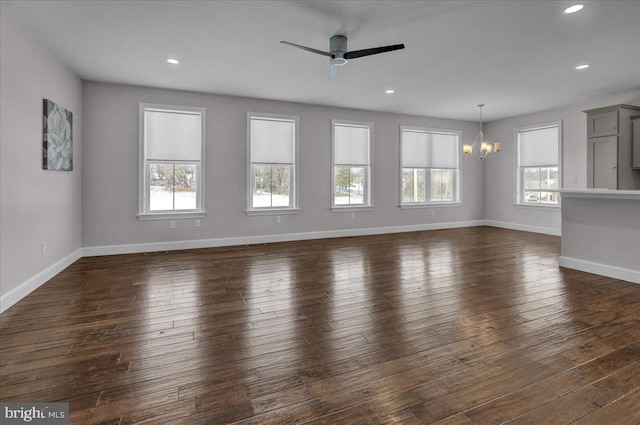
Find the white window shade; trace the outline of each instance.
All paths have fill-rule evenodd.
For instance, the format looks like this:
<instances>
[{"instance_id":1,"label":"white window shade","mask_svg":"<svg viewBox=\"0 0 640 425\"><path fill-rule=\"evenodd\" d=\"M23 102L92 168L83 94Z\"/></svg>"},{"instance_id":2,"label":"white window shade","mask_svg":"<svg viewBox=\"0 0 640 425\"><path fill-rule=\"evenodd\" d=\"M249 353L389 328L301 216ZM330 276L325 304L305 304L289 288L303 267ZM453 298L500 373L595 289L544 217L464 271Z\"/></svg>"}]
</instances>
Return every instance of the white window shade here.
<instances>
[{"instance_id":1,"label":"white window shade","mask_svg":"<svg viewBox=\"0 0 640 425\"><path fill-rule=\"evenodd\" d=\"M458 138L457 134L433 133L419 131L403 130L402 135L402 164L404 168L458 168Z\"/></svg>"},{"instance_id":2,"label":"white window shade","mask_svg":"<svg viewBox=\"0 0 640 425\"><path fill-rule=\"evenodd\" d=\"M358 165L367 166L369 163L369 145L370 133L368 127L335 124L334 129L334 165Z\"/></svg>"},{"instance_id":3,"label":"white window shade","mask_svg":"<svg viewBox=\"0 0 640 425\"><path fill-rule=\"evenodd\" d=\"M553 127L528 130L519 132L519 160L520 166L527 167L554 166L558 165L559 146L558 127Z\"/></svg>"},{"instance_id":4,"label":"white window shade","mask_svg":"<svg viewBox=\"0 0 640 425\"><path fill-rule=\"evenodd\" d=\"M295 130L295 123L292 121L251 118L250 125L251 157L251 162L255 163L276 164L292 164L294 160Z\"/></svg>"},{"instance_id":5,"label":"white window shade","mask_svg":"<svg viewBox=\"0 0 640 425\"><path fill-rule=\"evenodd\" d=\"M202 123L200 114L169 111L162 111L146 110L144 116L146 156L147 160L186 161L201 161Z\"/></svg>"}]
</instances>

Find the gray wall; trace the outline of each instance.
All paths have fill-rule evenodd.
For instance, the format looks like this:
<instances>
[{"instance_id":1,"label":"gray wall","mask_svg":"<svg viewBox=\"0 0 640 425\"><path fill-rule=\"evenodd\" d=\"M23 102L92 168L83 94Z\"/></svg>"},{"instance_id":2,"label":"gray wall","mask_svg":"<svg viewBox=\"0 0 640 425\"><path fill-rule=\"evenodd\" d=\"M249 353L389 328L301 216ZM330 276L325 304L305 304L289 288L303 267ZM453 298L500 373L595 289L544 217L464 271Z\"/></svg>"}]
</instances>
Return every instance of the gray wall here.
<instances>
[{"instance_id":1,"label":"gray wall","mask_svg":"<svg viewBox=\"0 0 640 425\"><path fill-rule=\"evenodd\" d=\"M463 139L474 139L476 130L476 123L326 107L320 106L91 82L83 82L83 114L84 120L82 245L88 247L165 242L340 230L482 220L484 212L484 187L482 162L471 158L463 158L463 206L435 208L433 217L426 209L399 210L399 125L409 125L463 130ZM195 228L193 220L178 220L176 229L170 229L169 221L140 221L136 218L138 190L138 102L145 102L202 107L207 109L206 183L205 196L207 215L200 228ZM274 216L247 216L244 212L246 204L246 116L247 111L300 116L300 214L282 216L278 225ZM374 122L373 199L375 207L372 211L357 213L354 220L349 213L332 213L330 209L331 118Z\"/></svg>"},{"instance_id":2,"label":"gray wall","mask_svg":"<svg viewBox=\"0 0 640 425\"><path fill-rule=\"evenodd\" d=\"M516 168L514 128L561 120L563 127L563 143L562 162L563 188L571 189L578 188L586 188L586 152L587 142L585 110L617 104L640 105L640 90L625 95L613 96L604 95L599 101L539 112L491 122L486 125L486 134L489 139L501 141L501 153L487 158L485 165L485 209L484 218L490 222L513 223L522 228L552 229L559 232L561 227L561 216L559 210L554 211L513 206L515 195ZM574 183L568 181L571 176L578 180Z\"/></svg>"},{"instance_id":3,"label":"gray wall","mask_svg":"<svg viewBox=\"0 0 640 425\"><path fill-rule=\"evenodd\" d=\"M78 76L49 52L6 7L0 6L0 48L2 52L0 70L0 89L1 93L0 116L1 127L0 140L0 176L1 182L0 203L0 294L5 294L62 259L78 251L81 245L81 127L82 123L81 98L82 83ZM68 172L42 170L42 98L48 98L73 112L74 171ZM42 242L47 242L47 252L42 254Z\"/></svg>"}]
</instances>

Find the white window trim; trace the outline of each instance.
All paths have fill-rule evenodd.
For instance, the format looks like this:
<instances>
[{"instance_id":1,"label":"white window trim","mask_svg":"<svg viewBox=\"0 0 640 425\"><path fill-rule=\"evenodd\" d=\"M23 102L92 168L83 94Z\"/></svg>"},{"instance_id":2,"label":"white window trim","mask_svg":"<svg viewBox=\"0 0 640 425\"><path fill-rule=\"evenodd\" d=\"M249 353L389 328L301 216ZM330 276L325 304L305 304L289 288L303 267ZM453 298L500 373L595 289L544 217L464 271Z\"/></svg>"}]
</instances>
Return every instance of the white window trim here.
<instances>
[{"instance_id":1,"label":"white window trim","mask_svg":"<svg viewBox=\"0 0 640 425\"><path fill-rule=\"evenodd\" d=\"M528 204L522 203L513 203L513 207L521 209L543 210L556 211L560 211L560 205L556 206L545 204L538 204L532 203Z\"/></svg>"},{"instance_id":2,"label":"white window trim","mask_svg":"<svg viewBox=\"0 0 640 425\"><path fill-rule=\"evenodd\" d=\"M514 128L514 146L515 144L514 171L515 175L514 182L514 197L513 207L529 209L559 211L561 208L561 199L560 192L563 188L563 184L564 180L563 175L562 157L563 145L563 133L562 120L557 120L538 124L530 125ZM557 191L559 195L557 205L526 203L522 201L521 194L521 186L522 180L519 161L520 157L519 133L523 131L527 131L552 127L557 127L558 133L558 178L559 182Z\"/></svg>"},{"instance_id":3,"label":"white window trim","mask_svg":"<svg viewBox=\"0 0 640 425\"><path fill-rule=\"evenodd\" d=\"M360 205L345 205L343 206L339 205L337 206L333 206L331 207L331 211L335 213L348 212L361 212L370 211L374 210L374 205L358 206Z\"/></svg>"},{"instance_id":4,"label":"white window trim","mask_svg":"<svg viewBox=\"0 0 640 425\"><path fill-rule=\"evenodd\" d=\"M331 119L331 126L332 141L331 150L331 212L349 212L368 211L373 210L374 206L373 201L373 166L372 161L373 155L374 123L370 122L365 122L336 119ZM368 127L369 131L368 161L366 178L367 183L366 194L366 198L368 202L360 205L343 204L335 204L335 128L336 124L340 124L364 127ZM361 167L361 165L355 165L352 167Z\"/></svg>"},{"instance_id":5,"label":"white window trim","mask_svg":"<svg viewBox=\"0 0 640 425\"><path fill-rule=\"evenodd\" d=\"M252 112L247 112L246 134L247 142L246 184L246 208L245 213L249 216L278 215L295 214L299 213L299 174L298 170L299 166L299 116L275 114ZM266 207L252 208L251 165L252 167L251 156L251 117L293 121L295 126L294 155L294 163L292 164L291 193L292 201L290 207Z\"/></svg>"},{"instance_id":6,"label":"white window trim","mask_svg":"<svg viewBox=\"0 0 640 425\"><path fill-rule=\"evenodd\" d=\"M206 108L174 105L147 103L139 102L139 149L138 172L138 212L137 217L139 221L151 220L204 218L206 215L205 205L206 147ZM197 192L197 208L194 210L181 210L157 212L147 211L147 202L148 196L146 182L148 178L146 170L147 169L146 146L144 138L144 122L146 110L177 111L195 112L200 114L201 118L201 144L200 169Z\"/></svg>"},{"instance_id":7,"label":"white window trim","mask_svg":"<svg viewBox=\"0 0 640 425\"><path fill-rule=\"evenodd\" d=\"M432 208L442 208L455 207L459 207L463 205L461 202L454 202L444 201L446 202L441 201L435 202L430 203L406 203L399 205L399 209L409 209Z\"/></svg>"},{"instance_id":8,"label":"white window trim","mask_svg":"<svg viewBox=\"0 0 640 425\"><path fill-rule=\"evenodd\" d=\"M462 205L462 194L463 162L460 153L463 134L461 130L446 129L401 125L399 129L399 209L411 209L441 207L456 207ZM403 130L427 132L455 134L458 138L457 155L457 176L454 176L455 182L455 195L452 201L407 202L404 202L403 189L403 182L402 184L404 166L403 161ZM425 187L427 186L425 181Z\"/></svg>"}]
</instances>

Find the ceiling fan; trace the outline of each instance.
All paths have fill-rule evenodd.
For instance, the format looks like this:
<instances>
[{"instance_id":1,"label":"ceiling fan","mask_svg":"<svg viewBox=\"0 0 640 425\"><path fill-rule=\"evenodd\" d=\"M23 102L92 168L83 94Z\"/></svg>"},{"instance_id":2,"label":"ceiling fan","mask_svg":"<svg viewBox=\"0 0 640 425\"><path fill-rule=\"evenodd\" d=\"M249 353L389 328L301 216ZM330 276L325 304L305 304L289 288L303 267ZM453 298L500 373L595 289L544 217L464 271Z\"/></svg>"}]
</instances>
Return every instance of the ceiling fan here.
<instances>
[{"instance_id":1,"label":"ceiling fan","mask_svg":"<svg viewBox=\"0 0 640 425\"><path fill-rule=\"evenodd\" d=\"M338 67L346 64L349 59L353 59L401 49L404 49L404 44L399 44L352 51L347 51L347 37L343 35L335 35L330 38L330 51L326 52L286 41L280 41L280 43L288 45L314 53L330 57L331 59L331 66L329 76L330 81L336 78Z\"/></svg>"}]
</instances>

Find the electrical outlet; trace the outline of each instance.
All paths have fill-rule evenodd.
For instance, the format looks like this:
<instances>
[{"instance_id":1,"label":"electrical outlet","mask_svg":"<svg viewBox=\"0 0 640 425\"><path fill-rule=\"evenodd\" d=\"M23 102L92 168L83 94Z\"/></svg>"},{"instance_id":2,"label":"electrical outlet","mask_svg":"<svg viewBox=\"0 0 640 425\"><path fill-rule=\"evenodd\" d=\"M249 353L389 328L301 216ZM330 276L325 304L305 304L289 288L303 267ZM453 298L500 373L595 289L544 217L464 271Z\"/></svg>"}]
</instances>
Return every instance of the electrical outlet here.
<instances>
[{"instance_id":1,"label":"electrical outlet","mask_svg":"<svg viewBox=\"0 0 640 425\"><path fill-rule=\"evenodd\" d=\"M176 222L175 220L171 220L170 223L170 227L171 229L175 229L176 227Z\"/></svg>"},{"instance_id":2,"label":"electrical outlet","mask_svg":"<svg viewBox=\"0 0 640 425\"><path fill-rule=\"evenodd\" d=\"M352 212L351 214L351 218L354 219L356 218L356 216L355 212Z\"/></svg>"},{"instance_id":3,"label":"electrical outlet","mask_svg":"<svg viewBox=\"0 0 640 425\"><path fill-rule=\"evenodd\" d=\"M201 227L201 221L198 219L196 219L194 223L194 226L197 228Z\"/></svg>"},{"instance_id":4,"label":"electrical outlet","mask_svg":"<svg viewBox=\"0 0 640 425\"><path fill-rule=\"evenodd\" d=\"M567 183L577 183L577 176L570 176L568 177L567 178Z\"/></svg>"},{"instance_id":5,"label":"electrical outlet","mask_svg":"<svg viewBox=\"0 0 640 425\"><path fill-rule=\"evenodd\" d=\"M276 216L276 223L279 223L277 224L281 223L281 218L280 216Z\"/></svg>"},{"instance_id":6,"label":"electrical outlet","mask_svg":"<svg viewBox=\"0 0 640 425\"><path fill-rule=\"evenodd\" d=\"M435 211L434 210L430 210L430 216L433 216L431 217L435 216Z\"/></svg>"}]
</instances>

